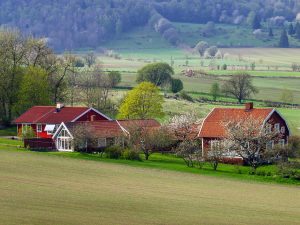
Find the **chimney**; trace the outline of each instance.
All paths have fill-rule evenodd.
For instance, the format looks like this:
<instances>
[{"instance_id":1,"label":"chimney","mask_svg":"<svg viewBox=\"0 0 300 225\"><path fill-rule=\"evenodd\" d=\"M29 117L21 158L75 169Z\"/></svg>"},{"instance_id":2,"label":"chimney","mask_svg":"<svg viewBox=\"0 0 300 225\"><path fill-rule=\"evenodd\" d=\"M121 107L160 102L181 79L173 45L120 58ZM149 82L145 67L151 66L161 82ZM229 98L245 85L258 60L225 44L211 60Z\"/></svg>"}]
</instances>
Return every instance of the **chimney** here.
<instances>
[{"instance_id":1,"label":"chimney","mask_svg":"<svg viewBox=\"0 0 300 225\"><path fill-rule=\"evenodd\" d=\"M90 121L93 122L96 120L96 115L91 115L90 117Z\"/></svg>"},{"instance_id":2,"label":"chimney","mask_svg":"<svg viewBox=\"0 0 300 225\"><path fill-rule=\"evenodd\" d=\"M61 110L64 106L63 104L58 102L56 105L56 112L60 112Z\"/></svg>"},{"instance_id":3,"label":"chimney","mask_svg":"<svg viewBox=\"0 0 300 225\"><path fill-rule=\"evenodd\" d=\"M248 102L250 103L245 103L245 110L248 111L252 110L253 108L253 102Z\"/></svg>"}]
</instances>

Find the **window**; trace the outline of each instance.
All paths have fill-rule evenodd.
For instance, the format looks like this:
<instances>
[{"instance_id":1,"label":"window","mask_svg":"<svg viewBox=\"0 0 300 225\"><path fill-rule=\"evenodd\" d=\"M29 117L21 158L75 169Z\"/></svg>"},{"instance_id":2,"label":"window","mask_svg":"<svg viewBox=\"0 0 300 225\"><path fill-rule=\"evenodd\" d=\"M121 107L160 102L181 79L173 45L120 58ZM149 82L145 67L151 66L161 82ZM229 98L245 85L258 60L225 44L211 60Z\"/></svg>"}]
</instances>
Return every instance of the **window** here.
<instances>
[{"instance_id":1,"label":"window","mask_svg":"<svg viewBox=\"0 0 300 225\"><path fill-rule=\"evenodd\" d=\"M265 130L266 134L270 134L272 131L272 125L271 124L267 124Z\"/></svg>"},{"instance_id":2,"label":"window","mask_svg":"<svg viewBox=\"0 0 300 225\"><path fill-rule=\"evenodd\" d=\"M98 147L101 148L106 147L106 138L99 138L98 141Z\"/></svg>"},{"instance_id":3,"label":"window","mask_svg":"<svg viewBox=\"0 0 300 225\"><path fill-rule=\"evenodd\" d=\"M220 141L216 140L212 141L211 142L211 149L219 149L220 147Z\"/></svg>"},{"instance_id":4,"label":"window","mask_svg":"<svg viewBox=\"0 0 300 225\"><path fill-rule=\"evenodd\" d=\"M37 124L37 131L38 133L42 132L42 124Z\"/></svg>"},{"instance_id":5,"label":"window","mask_svg":"<svg viewBox=\"0 0 300 225\"><path fill-rule=\"evenodd\" d=\"M266 145L266 149L269 150L273 149L274 147L274 141L269 141Z\"/></svg>"},{"instance_id":6,"label":"window","mask_svg":"<svg viewBox=\"0 0 300 225\"><path fill-rule=\"evenodd\" d=\"M55 132L55 126L57 126L52 124L48 124L46 125L44 130L47 131L48 136L49 135L53 135Z\"/></svg>"},{"instance_id":7,"label":"window","mask_svg":"<svg viewBox=\"0 0 300 225\"><path fill-rule=\"evenodd\" d=\"M281 132L280 131L280 124L278 123L277 122L274 126L276 134L277 133Z\"/></svg>"},{"instance_id":8,"label":"window","mask_svg":"<svg viewBox=\"0 0 300 225\"><path fill-rule=\"evenodd\" d=\"M285 145L285 139L280 139L279 142L278 142L281 147L284 147Z\"/></svg>"},{"instance_id":9,"label":"window","mask_svg":"<svg viewBox=\"0 0 300 225\"><path fill-rule=\"evenodd\" d=\"M69 133L68 132L64 127L60 132L57 138L56 142L56 146L59 151L72 151L73 147L72 142L72 138L71 138Z\"/></svg>"},{"instance_id":10,"label":"window","mask_svg":"<svg viewBox=\"0 0 300 225\"><path fill-rule=\"evenodd\" d=\"M281 133L284 134L285 132L285 127L283 125L281 128Z\"/></svg>"}]
</instances>

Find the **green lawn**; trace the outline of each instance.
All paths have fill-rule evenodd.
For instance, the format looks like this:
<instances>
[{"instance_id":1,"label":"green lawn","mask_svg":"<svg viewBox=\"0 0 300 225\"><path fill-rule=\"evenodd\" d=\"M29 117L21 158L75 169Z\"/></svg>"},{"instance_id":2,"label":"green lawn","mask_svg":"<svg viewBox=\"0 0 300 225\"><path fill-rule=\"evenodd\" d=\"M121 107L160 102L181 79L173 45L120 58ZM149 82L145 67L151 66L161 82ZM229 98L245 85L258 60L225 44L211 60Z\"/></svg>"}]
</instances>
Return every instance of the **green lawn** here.
<instances>
[{"instance_id":1,"label":"green lawn","mask_svg":"<svg viewBox=\"0 0 300 225\"><path fill-rule=\"evenodd\" d=\"M119 159L120 160L108 159L97 154L84 154L76 152L69 153L55 152L49 152L45 153L36 153L39 154L43 154L51 156L52 155L76 159L82 159L96 161L129 165L139 167L154 168L159 169L170 170L180 172L192 173L204 175L238 179L240 180L253 181L268 182L290 184L300 184L300 181L289 179L282 178L276 175L277 171L277 167L274 165L260 167L258 170L260 172L269 173L268 176L258 176L250 175L251 168L250 167L225 164L220 164L217 171L214 171L209 163L204 164L202 169L197 168L193 168L187 167L182 159L177 157L172 154L164 154L156 153L151 155L149 160L137 161L131 161ZM22 141L17 141L9 140L0 138L0 151L10 147L12 151L24 151L26 150L15 149L17 148L12 146L22 146ZM141 155L141 159L145 156Z\"/></svg>"},{"instance_id":2,"label":"green lawn","mask_svg":"<svg viewBox=\"0 0 300 225\"><path fill-rule=\"evenodd\" d=\"M17 134L17 130L16 126L12 126L7 128L1 129L0 130L0 136L16 136Z\"/></svg>"},{"instance_id":3,"label":"green lawn","mask_svg":"<svg viewBox=\"0 0 300 225\"><path fill-rule=\"evenodd\" d=\"M22 151L1 148L0 153L0 212L1 224L10 225L28 224L33 225L74 224L181 224L299 224L300 219L299 208L300 191L298 187L274 184L267 184L250 182L234 179L225 179L221 177L203 176L200 172L188 173L177 172L153 166L150 168L97 161L87 160L74 156L78 160L67 157L58 157L51 154ZM155 155L151 164L155 164ZM168 158L164 164L168 165ZM178 162L174 162L175 167Z\"/></svg>"}]
</instances>

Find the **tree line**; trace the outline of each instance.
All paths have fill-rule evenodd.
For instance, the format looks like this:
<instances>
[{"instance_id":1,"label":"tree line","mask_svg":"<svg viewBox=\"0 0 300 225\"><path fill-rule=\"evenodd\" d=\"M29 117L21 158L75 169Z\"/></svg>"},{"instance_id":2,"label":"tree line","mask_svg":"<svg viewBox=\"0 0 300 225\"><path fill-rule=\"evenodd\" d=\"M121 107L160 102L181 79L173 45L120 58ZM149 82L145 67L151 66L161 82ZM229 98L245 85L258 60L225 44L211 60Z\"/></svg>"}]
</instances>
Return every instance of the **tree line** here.
<instances>
[{"instance_id":1,"label":"tree line","mask_svg":"<svg viewBox=\"0 0 300 225\"><path fill-rule=\"evenodd\" d=\"M105 112L112 112L116 109L109 98L110 92L121 80L121 75L118 71L113 71L109 73L104 73L101 66L97 61L94 53L89 53L81 57L68 53L61 55L56 55L51 48L48 47L47 42L43 39L36 39L31 36L26 36L17 30L3 29L0 32L0 86L0 120L4 123L10 123L14 117L19 115L29 108L35 105L51 105L60 102L68 102L72 106L80 103L90 107L94 107Z\"/></svg>"},{"instance_id":2,"label":"tree line","mask_svg":"<svg viewBox=\"0 0 300 225\"><path fill-rule=\"evenodd\" d=\"M253 29L259 29L261 22L266 22L272 26L283 25L284 21L292 21L297 18L297 14L300 10L300 3L295 0L255 0L250 3L244 1L222 0L215 0L211 1L205 0L146 0L89 0L59 1L44 2L33 0L29 0L25 2L20 0L4 0L0 2L0 25L6 27L17 27L24 33L33 35L35 37L43 37L47 38L52 47L57 50L80 48L87 47L94 48L99 46L106 41L114 37L120 36L124 32L136 27L145 25L149 22L157 32L161 33L163 37L171 43L175 44L179 42L178 32L170 21L177 22L205 23L209 22L246 25L250 23Z\"/></svg>"}]
</instances>

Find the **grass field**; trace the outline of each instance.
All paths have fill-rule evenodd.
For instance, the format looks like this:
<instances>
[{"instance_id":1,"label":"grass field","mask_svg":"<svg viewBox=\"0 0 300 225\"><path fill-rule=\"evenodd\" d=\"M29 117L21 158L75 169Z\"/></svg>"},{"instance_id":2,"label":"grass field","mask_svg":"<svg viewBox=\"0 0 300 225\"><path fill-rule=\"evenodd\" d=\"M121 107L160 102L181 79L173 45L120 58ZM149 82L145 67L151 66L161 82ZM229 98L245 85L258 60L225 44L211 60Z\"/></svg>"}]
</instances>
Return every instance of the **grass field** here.
<instances>
[{"instance_id":1,"label":"grass field","mask_svg":"<svg viewBox=\"0 0 300 225\"><path fill-rule=\"evenodd\" d=\"M106 163L52 156L41 153L23 152L11 150L0 150L0 216L1 224L9 225L60 224L275 224L299 224L300 219L299 208L300 189L295 186L286 186L238 181L163 170L134 167L111 163Z\"/></svg>"}]
</instances>

